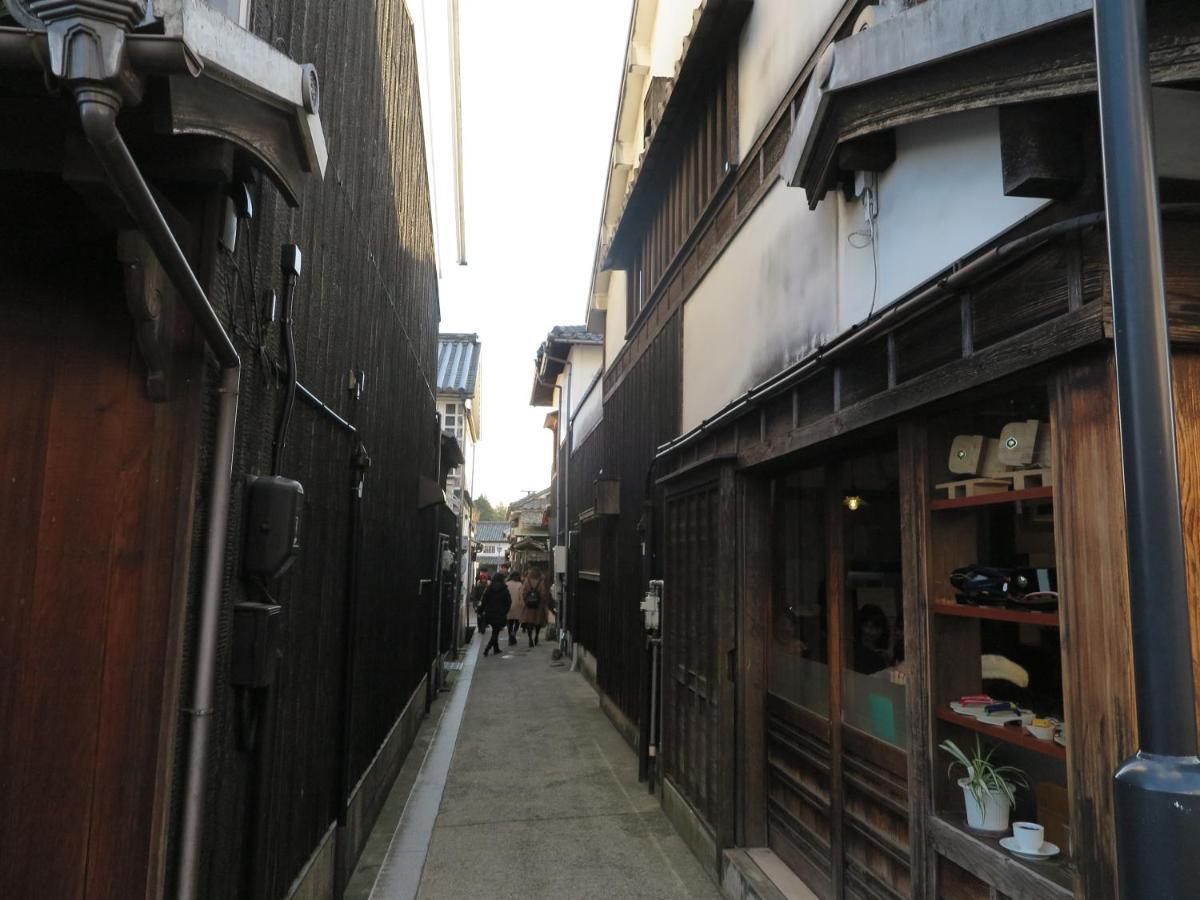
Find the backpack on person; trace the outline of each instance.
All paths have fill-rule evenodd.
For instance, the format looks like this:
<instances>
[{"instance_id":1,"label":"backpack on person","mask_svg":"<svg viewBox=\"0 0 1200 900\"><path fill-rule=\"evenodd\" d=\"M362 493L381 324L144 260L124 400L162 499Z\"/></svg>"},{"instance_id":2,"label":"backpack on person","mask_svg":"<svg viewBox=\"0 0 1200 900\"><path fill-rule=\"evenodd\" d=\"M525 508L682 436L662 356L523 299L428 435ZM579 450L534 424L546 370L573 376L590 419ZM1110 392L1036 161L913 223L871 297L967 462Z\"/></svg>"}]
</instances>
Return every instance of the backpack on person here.
<instances>
[{"instance_id":1,"label":"backpack on person","mask_svg":"<svg viewBox=\"0 0 1200 900\"><path fill-rule=\"evenodd\" d=\"M540 596L538 590L535 588L531 587L524 597L524 606L529 609L537 610L540 606Z\"/></svg>"}]
</instances>

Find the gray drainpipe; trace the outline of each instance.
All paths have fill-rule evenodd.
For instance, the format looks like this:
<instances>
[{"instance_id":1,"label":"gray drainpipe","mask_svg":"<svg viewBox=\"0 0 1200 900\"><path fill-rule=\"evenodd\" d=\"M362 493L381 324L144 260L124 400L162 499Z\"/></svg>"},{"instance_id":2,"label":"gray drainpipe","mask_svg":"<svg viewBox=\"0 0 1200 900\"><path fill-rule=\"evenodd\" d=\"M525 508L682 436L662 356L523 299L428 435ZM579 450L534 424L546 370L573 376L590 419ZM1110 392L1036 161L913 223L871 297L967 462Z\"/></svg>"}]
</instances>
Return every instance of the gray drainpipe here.
<instances>
[{"instance_id":1,"label":"gray drainpipe","mask_svg":"<svg viewBox=\"0 0 1200 900\"><path fill-rule=\"evenodd\" d=\"M197 894L211 725L214 706L217 639L224 575L225 552L241 365L238 353L172 233L117 128L116 118L122 102L119 93L87 84L74 90L84 134L98 157L112 187L152 247L161 265L190 311L222 369L209 503L191 703L186 712L191 720L185 778L176 896L182 900L192 900Z\"/></svg>"}]
</instances>

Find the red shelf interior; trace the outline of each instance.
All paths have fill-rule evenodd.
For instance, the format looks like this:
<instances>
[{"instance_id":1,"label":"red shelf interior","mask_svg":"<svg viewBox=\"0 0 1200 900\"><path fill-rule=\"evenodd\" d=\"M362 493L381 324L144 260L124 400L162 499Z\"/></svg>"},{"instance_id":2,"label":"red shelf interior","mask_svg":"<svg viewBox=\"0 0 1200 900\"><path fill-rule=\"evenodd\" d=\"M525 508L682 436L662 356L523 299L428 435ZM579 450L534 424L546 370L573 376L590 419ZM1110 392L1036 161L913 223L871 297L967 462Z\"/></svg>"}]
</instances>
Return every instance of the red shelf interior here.
<instances>
[{"instance_id":1,"label":"red shelf interior","mask_svg":"<svg viewBox=\"0 0 1200 900\"><path fill-rule=\"evenodd\" d=\"M1011 744L1065 761L1066 757L1065 749L1052 741L1042 741L1033 737L1018 726L996 726L982 723L972 717L957 714L948 706L942 706L937 709L937 717L942 720L979 733L991 739Z\"/></svg>"},{"instance_id":2,"label":"red shelf interior","mask_svg":"<svg viewBox=\"0 0 1200 900\"><path fill-rule=\"evenodd\" d=\"M959 604L935 603L930 605L935 614L939 615L1021 623L1046 627L1059 627L1060 621L1058 612L1028 612L1003 608L978 607Z\"/></svg>"},{"instance_id":3,"label":"red shelf interior","mask_svg":"<svg viewBox=\"0 0 1200 900\"><path fill-rule=\"evenodd\" d=\"M949 499L945 498L931 500L930 508L935 511L939 510L960 509L1022 501L1044 500L1053 498L1053 486L1047 486L1020 490L1003 491L971 497Z\"/></svg>"}]
</instances>

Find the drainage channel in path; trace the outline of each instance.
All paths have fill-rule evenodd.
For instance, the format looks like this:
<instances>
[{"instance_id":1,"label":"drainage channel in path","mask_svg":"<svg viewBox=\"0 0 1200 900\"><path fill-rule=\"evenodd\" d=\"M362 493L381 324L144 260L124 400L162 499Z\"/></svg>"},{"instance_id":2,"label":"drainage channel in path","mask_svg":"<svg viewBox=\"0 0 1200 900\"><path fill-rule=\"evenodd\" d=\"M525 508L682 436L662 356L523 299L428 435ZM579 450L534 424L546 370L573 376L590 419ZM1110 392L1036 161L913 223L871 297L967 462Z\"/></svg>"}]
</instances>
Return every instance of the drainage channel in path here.
<instances>
[{"instance_id":1,"label":"drainage channel in path","mask_svg":"<svg viewBox=\"0 0 1200 900\"><path fill-rule=\"evenodd\" d=\"M370 894L371 900L410 900L417 896L433 830L437 819L464 713L480 645L474 642L463 660L449 699L436 726L436 732L426 754Z\"/></svg>"}]
</instances>

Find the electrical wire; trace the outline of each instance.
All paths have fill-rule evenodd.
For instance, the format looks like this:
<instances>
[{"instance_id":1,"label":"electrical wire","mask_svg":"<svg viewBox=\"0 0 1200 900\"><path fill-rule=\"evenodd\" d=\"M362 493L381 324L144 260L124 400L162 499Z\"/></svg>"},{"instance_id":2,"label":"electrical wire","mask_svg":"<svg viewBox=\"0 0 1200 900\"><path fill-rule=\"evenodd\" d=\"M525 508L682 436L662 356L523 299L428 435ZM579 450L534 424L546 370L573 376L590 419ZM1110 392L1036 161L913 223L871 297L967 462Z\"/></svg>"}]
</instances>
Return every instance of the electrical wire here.
<instances>
[{"instance_id":1,"label":"electrical wire","mask_svg":"<svg viewBox=\"0 0 1200 900\"><path fill-rule=\"evenodd\" d=\"M879 280L878 229L878 212L877 173L865 173L866 182L862 194L862 201L866 211L867 228L854 231L847 236L847 243L856 249L871 248L873 269L873 283L871 301L868 313L865 318L869 320L874 313L878 298Z\"/></svg>"}]
</instances>

